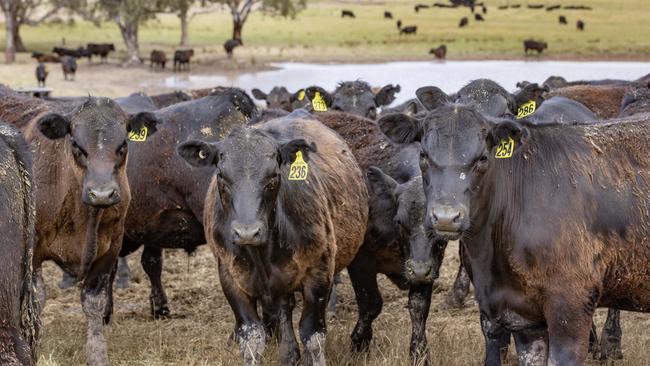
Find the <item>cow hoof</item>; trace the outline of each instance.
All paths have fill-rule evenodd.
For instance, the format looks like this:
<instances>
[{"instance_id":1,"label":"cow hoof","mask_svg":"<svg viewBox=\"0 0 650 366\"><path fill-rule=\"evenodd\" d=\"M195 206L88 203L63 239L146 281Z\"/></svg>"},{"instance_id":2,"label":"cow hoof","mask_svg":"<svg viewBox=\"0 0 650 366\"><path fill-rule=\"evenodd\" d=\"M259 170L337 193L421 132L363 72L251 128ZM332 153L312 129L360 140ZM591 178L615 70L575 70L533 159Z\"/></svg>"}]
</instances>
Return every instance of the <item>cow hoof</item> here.
<instances>
[{"instance_id":1,"label":"cow hoof","mask_svg":"<svg viewBox=\"0 0 650 366\"><path fill-rule=\"evenodd\" d=\"M119 289L126 289L130 287L130 280L128 277L124 277L118 276L117 280L116 281L116 287Z\"/></svg>"},{"instance_id":2,"label":"cow hoof","mask_svg":"<svg viewBox=\"0 0 650 366\"><path fill-rule=\"evenodd\" d=\"M367 352L369 348L370 343L372 339L372 331L367 332L363 333L354 331L351 337L352 349L356 352Z\"/></svg>"},{"instance_id":3,"label":"cow hoof","mask_svg":"<svg viewBox=\"0 0 650 366\"><path fill-rule=\"evenodd\" d=\"M72 287L75 285L76 281L73 277L64 272L62 276L61 280L57 286L61 289L67 289Z\"/></svg>"},{"instance_id":4,"label":"cow hoof","mask_svg":"<svg viewBox=\"0 0 650 366\"><path fill-rule=\"evenodd\" d=\"M169 317L171 313L168 307L166 306L164 306L153 310L153 315L154 319L165 319Z\"/></svg>"},{"instance_id":5,"label":"cow hoof","mask_svg":"<svg viewBox=\"0 0 650 366\"><path fill-rule=\"evenodd\" d=\"M601 351L600 355L600 359L601 361L612 360L619 360L623 359L623 355L621 349L615 345L603 345Z\"/></svg>"},{"instance_id":6,"label":"cow hoof","mask_svg":"<svg viewBox=\"0 0 650 366\"><path fill-rule=\"evenodd\" d=\"M106 325L110 324L111 319L112 315L113 314L108 314L103 317L103 324Z\"/></svg>"}]
</instances>

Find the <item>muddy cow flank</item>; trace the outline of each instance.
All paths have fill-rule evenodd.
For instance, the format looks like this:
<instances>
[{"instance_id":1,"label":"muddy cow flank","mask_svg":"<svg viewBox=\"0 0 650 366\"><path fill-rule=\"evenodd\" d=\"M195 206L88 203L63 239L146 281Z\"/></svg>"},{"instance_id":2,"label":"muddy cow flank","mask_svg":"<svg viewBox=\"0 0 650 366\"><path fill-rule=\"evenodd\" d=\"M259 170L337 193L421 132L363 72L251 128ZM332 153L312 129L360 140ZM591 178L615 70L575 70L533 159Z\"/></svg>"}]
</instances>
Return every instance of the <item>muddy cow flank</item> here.
<instances>
[{"instance_id":1,"label":"muddy cow flank","mask_svg":"<svg viewBox=\"0 0 650 366\"><path fill-rule=\"evenodd\" d=\"M205 167L214 173L206 198L204 220L206 238L219 260L219 270L222 289L235 314L237 338L245 365L259 364L265 346L266 332L257 311L256 302L261 301L268 314L277 319L274 327L282 329L280 364L296 364L300 353L292 327L293 291L302 291L304 304L299 333L305 352L303 356L307 364L325 365L325 313L334 274L350 264L362 243L368 214L367 193L362 174L348 146L333 132L316 120L288 117L236 130L226 139L212 144L196 140L181 144L177 150L190 164Z\"/></svg>"},{"instance_id":2,"label":"muddy cow flank","mask_svg":"<svg viewBox=\"0 0 650 366\"><path fill-rule=\"evenodd\" d=\"M308 109L318 111L333 109L332 110L345 112L372 119L377 118L377 108L390 105L395 99L395 94L401 91L401 86L388 84L375 93L369 84L363 81L357 80L355 81L348 81L339 83L336 89L331 94L320 87L313 86L306 89L306 96L310 102ZM320 108L317 108L317 102L320 102Z\"/></svg>"},{"instance_id":3,"label":"muddy cow flank","mask_svg":"<svg viewBox=\"0 0 650 366\"><path fill-rule=\"evenodd\" d=\"M276 86L267 94L256 88L252 89L252 93L255 98L259 100L265 100L268 109L282 109L291 112L296 109L303 108L309 105L309 100L306 96L304 88L293 93L289 92L285 87L278 87Z\"/></svg>"}]
</instances>

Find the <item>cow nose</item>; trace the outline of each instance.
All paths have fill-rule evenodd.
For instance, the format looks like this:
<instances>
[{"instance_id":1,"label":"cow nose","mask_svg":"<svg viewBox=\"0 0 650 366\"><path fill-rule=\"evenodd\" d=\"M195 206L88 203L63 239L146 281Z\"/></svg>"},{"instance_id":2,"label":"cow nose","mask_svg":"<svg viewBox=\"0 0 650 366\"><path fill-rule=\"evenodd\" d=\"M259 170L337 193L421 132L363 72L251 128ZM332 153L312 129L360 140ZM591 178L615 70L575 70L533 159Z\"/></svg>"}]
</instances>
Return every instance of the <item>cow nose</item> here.
<instances>
[{"instance_id":1,"label":"cow nose","mask_svg":"<svg viewBox=\"0 0 650 366\"><path fill-rule=\"evenodd\" d=\"M264 243L263 230L263 226L261 222L257 222L252 224L245 224L233 223L232 228L232 234L233 242L237 245L260 245Z\"/></svg>"},{"instance_id":2,"label":"cow nose","mask_svg":"<svg viewBox=\"0 0 650 366\"><path fill-rule=\"evenodd\" d=\"M461 210L455 207L449 206L438 206L432 209L430 220L433 228L437 231L452 232L456 232L460 231L463 215Z\"/></svg>"},{"instance_id":3,"label":"cow nose","mask_svg":"<svg viewBox=\"0 0 650 366\"><path fill-rule=\"evenodd\" d=\"M121 201L121 198L117 187L112 186L108 185L110 186L92 187L88 188L87 194L88 202L91 206L104 207L115 205Z\"/></svg>"},{"instance_id":4,"label":"cow nose","mask_svg":"<svg viewBox=\"0 0 650 366\"><path fill-rule=\"evenodd\" d=\"M406 276L408 280L411 284L431 284L435 279L433 275L433 264L429 261L418 261L410 259L406 261Z\"/></svg>"}]
</instances>

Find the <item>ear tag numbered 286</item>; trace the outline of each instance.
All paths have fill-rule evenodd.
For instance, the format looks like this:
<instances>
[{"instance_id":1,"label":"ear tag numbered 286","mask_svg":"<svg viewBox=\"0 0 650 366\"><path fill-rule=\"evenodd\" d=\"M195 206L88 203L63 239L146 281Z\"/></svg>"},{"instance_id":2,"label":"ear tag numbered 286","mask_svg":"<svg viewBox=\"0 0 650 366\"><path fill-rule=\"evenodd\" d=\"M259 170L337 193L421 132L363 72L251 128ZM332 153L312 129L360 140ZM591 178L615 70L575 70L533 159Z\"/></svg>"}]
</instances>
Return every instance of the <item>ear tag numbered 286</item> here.
<instances>
[{"instance_id":1,"label":"ear tag numbered 286","mask_svg":"<svg viewBox=\"0 0 650 366\"><path fill-rule=\"evenodd\" d=\"M306 180L308 175L309 169L308 163L304 161L303 156L301 151L297 151L295 161L291 164L288 179L291 180Z\"/></svg>"},{"instance_id":2,"label":"ear tag numbered 286","mask_svg":"<svg viewBox=\"0 0 650 366\"><path fill-rule=\"evenodd\" d=\"M534 113L536 109L536 102L533 100L531 100L527 102L518 107L517 114L517 119L520 119L528 116Z\"/></svg>"}]
</instances>

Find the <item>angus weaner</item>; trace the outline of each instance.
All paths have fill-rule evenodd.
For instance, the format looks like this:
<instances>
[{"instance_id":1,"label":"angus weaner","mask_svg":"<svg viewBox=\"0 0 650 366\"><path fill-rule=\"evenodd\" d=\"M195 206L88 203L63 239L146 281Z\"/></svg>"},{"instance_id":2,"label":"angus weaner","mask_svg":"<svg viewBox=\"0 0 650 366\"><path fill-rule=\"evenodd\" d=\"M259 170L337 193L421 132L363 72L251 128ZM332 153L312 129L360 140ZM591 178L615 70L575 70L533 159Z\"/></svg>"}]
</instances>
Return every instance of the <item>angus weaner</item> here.
<instances>
[{"instance_id":1,"label":"angus weaner","mask_svg":"<svg viewBox=\"0 0 650 366\"><path fill-rule=\"evenodd\" d=\"M0 263L0 270L2 277L0 284L0 364L18 366L35 365L37 360L36 350L40 325L37 298L34 288L33 268L32 264L33 256L35 215L32 172L32 163L29 147L17 129L0 121L0 232L2 236Z\"/></svg>"},{"instance_id":2,"label":"angus weaner","mask_svg":"<svg viewBox=\"0 0 650 366\"><path fill-rule=\"evenodd\" d=\"M584 364L587 355L593 312L599 306L634 311L650 311L649 267L650 247L644 239L650 234L648 207L650 186L650 121L646 114L626 121L614 121L606 124L537 126L509 121L494 124L470 106L442 105L421 121L402 117L380 122L382 130L393 139L403 143L420 141L422 145L420 164L427 198L427 223L437 234L451 239L460 237L465 253L463 259L470 269L481 314L481 324L489 342L499 342L492 330L502 328L513 332L521 361L527 364L547 364L562 365Z\"/></svg>"},{"instance_id":3,"label":"angus weaner","mask_svg":"<svg viewBox=\"0 0 650 366\"><path fill-rule=\"evenodd\" d=\"M108 365L107 345L103 334L102 323L109 321L112 309L112 282L117 256L121 248L125 217L131 196L126 175L127 133L147 128L150 134L155 132L155 119L150 113L142 113L130 118L110 99L90 97L79 103L57 103L21 96L3 87L0 91L0 118L19 128L31 146L33 156L36 208L36 242L33 261L37 288L42 304L45 298L45 288L42 279L42 262L53 259L64 271L83 282L81 292L82 307L88 322L86 345L87 362L91 365Z\"/></svg>"},{"instance_id":4,"label":"angus weaner","mask_svg":"<svg viewBox=\"0 0 650 366\"><path fill-rule=\"evenodd\" d=\"M252 93L255 98L256 99L265 101L268 109L281 109L290 112L296 109L304 108L309 105L309 100L306 96L304 89L300 89L294 93L289 92L284 86L278 87L277 86L272 88L268 94L256 88L252 89Z\"/></svg>"},{"instance_id":5,"label":"angus weaner","mask_svg":"<svg viewBox=\"0 0 650 366\"><path fill-rule=\"evenodd\" d=\"M317 93L325 105L327 110L333 110L346 112L371 119L375 119L377 115L377 108L391 104L395 99L395 94L401 91L401 87L398 85L394 86L390 83L375 93L368 83L360 80L340 82L334 92L330 94L321 87L313 86L306 89L306 96L311 103L308 108L314 111L313 102L316 97Z\"/></svg>"},{"instance_id":6,"label":"angus weaner","mask_svg":"<svg viewBox=\"0 0 650 366\"><path fill-rule=\"evenodd\" d=\"M292 312L294 305L294 291L301 291L303 298L303 310L300 322L300 338L304 346L306 364L325 365L326 309L334 275L350 264L362 243L368 215L367 193L362 174L349 148L339 136L316 120L291 116L250 127L237 129L222 141L211 143L198 140L185 142L178 147L178 152L192 165L202 167L213 175L205 201L204 218L205 235L217 259L222 289L236 317L236 337L239 341L241 355L247 365L259 364L265 347L266 333L256 305L259 300L269 314L279 314L280 340L280 365L294 365L299 359L299 349L292 326Z\"/></svg>"}]
</instances>

